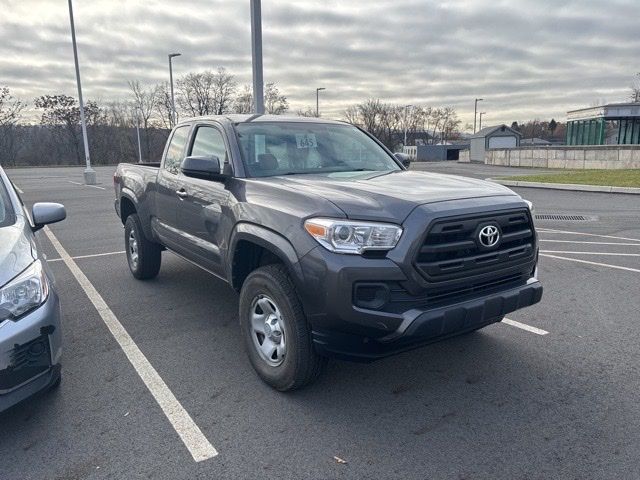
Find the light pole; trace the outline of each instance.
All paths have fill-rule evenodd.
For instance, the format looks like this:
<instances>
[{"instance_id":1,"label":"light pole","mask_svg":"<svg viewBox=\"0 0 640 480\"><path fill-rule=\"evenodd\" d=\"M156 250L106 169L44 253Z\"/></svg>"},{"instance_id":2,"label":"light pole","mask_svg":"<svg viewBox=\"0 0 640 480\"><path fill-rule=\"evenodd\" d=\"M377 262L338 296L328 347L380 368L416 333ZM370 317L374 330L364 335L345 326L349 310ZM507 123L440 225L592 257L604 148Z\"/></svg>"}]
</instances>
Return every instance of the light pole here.
<instances>
[{"instance_id":1,"label":"light pole","mask_svg":"<svg viewBox=\"0 0 640 480\"><path fill-rule=\"evenodd\" d=\"M404 127L404 138L403 147L406 147L407 145L407 125L408 109L413 107L413 105L406 105L405 108L405 113L404 118L405 116Z\"/></svg>"},{"instance_id":2,"label":"light pole","mask_svg":"<svg viewBox=\"0 0 640 480\"><path fill-rule=\"evenodd\" d=\"M140 122L139 110L136 106L135 110L136 120L136 129L138 146L139 162L140 163L142 163L141 140L140 137L140 130L139 132Z\"/></svg>"},{"instance_id":3,"label":"light pole","mask_svg":"<svg viewBox=\"0 0 640 480\"><path fill-rule=\"evenodd\" d=\"M68 0L69 11L71 32L76 76L78 93L80 110L80 115L85 155L86 165L84 172L84 180L87 185L96 185L96 172L91 168L90 156L87 133L86 122L82 92L81 82L78 58L76 41L74 20L73 13L72 0Z\"/></svg>"},{"instance_id":4,"label":"light pole","mask_svg":"<svg viewBox=\"0 0 640 480\"><path fill-rule=\"evenodd\" d=\"M172 69L172 58L176 57L181 56L181 53L172 53L168 55L169 64L170 82L171 106L171 127L175 126L176 120L176 114L174 94L174 89Z\"/></svg>"},{"instance_id":5,"label":"light pole","mask_svg":"<svg viewBox=\"0 0 640 480\"><path fill-rule=\"evenodd\" d=\"M262 39L261 16L261 0L250 0L251 18L252 63L253 77L253 101L254 113L259 114L264 114L263 70L262 57Z\"/></svg>"},{"instance_id":6,"label":"light pole","mask_svg":"<svg viewBox=\"0 0 640 480\"><path fill-rule=\"evenodd\" d=\"M475 100L474 111L474 135L476 132L476 125L477 109L477 105L479 101L483 101L485 99L480 98L476 98Z\"/></svg>"},{"instance_id":7,"label":"light pole","mask_svg":"<svg viewBox=\"0 0 640 480\"><path fill-rule=\"evenodd\" d=\"M318 87L320 88L316 88L316 117L319 117L319 91L323 90L327 90L326 89L325 87Z\"/></svg>"},{"instance_id":8,"label":"light pole","mask_svg":"<svg viewBox=\"0 0 640 480\"><path fill-rule=\"evenodd\" d=\"M483 129L482 128L482 116L487 113L485 112L480 112L479 115L479 130Z\"/></svg>"}]
</instances>

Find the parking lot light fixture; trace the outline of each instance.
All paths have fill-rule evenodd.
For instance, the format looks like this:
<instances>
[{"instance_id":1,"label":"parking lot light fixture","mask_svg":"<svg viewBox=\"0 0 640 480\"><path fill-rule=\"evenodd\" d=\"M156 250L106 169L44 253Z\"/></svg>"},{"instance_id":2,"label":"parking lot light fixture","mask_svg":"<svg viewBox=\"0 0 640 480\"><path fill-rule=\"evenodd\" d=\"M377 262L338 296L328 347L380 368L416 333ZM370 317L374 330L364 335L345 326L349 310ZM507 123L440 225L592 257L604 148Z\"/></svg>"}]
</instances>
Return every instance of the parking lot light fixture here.
<instances>
[{"instance_id":1,"label":"parking lot light fixture","mask_svg":"<svg viewBox=\"0 0 640 480\"><path fill-rule=\"evenodd\" d=\"M140 111L137 107L135 110L136 122L136 130L138 147L138 151L139 163L142 163L141 138L140 140Z\"/></svg>"},{"instance_id":2,"label":"parking lot light fixture","mask_svg":"<svg viewBox=\"0 0 640 480\"><path fill-rule=\"evenodd\" d=\"M319 111L319 91L323 90L327 90L326 89L325 87L319 87L317 88L316 89L316 117L318 117L320 116Z\"/></svg>"},{"instance_id":3,"label":"parking lot light fixture","mask_svg":"<svg viewBox=\"0 0 640 480\"><path fill-rule=\"evenodd\" d=\"M482 98L477 98L475 99L474 110L474 129L473 133L475 134L476 132L476 128L477 110L477 105L479 101L484 101L484 99Z\"/></svg>"},{"instance_id":4,"label":"parking lot light fixture","mask_svg":"<svg viewBox=\"0 0 640 480\"><path fill-rule=\"evenodd\" d=\"M86 167L84 171L84 180L87 185L95 185L97 180L95 170L92 169L91 165L90 156L87 133L85 113L82 91L78 57L73 12L72 0L68 0L71 33L75 67L78 95L80 115L81 125L85 155Z\"/></svg>"},{"instance_id":5,"label":"parking lot light fixture","mask_svg":"<svg viewBox=\"0 0 640 480\"><path fill-rule=\"evenodd\" d=\"M250 0L251 26L252 62L253 84L253 109L255 114L265 114L264 101L263 70L262 41L261 8L261 0Z\"/></svg>"},{"instance_id":6,"label":"parking lot light fixture","mask_svg":"<svg viewBox=\"0 0 640 480\"><path fill-rule=\"evenodd\" d=\"M169 62L170 84L171 105L171 109L170 122L172 128L176 122L176 113L174 93L174 89L172 67L172 59L175 57L181 56L181 53L172 53L168 55Z\"/></svg>"}]
</instances>

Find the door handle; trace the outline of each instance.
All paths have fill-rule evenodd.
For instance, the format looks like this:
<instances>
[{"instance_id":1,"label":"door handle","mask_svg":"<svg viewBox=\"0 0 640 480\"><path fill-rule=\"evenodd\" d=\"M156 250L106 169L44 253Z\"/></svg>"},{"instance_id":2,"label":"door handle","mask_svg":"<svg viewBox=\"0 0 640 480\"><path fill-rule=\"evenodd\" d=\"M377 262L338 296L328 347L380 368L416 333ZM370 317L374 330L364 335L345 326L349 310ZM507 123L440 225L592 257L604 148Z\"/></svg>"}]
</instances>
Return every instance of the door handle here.
<instances>
[{"instance_id":1,"label":"door handle","mask_svg":"<svg viewBox=\"0 0 640 480\"><path fill-rule=\"evenodd\" d=\"M176 193L178 196L179 197L182 199L186 198L188 195L187 191L183 188L180 189L176 191Z\"/></svg>"}]
</instances>

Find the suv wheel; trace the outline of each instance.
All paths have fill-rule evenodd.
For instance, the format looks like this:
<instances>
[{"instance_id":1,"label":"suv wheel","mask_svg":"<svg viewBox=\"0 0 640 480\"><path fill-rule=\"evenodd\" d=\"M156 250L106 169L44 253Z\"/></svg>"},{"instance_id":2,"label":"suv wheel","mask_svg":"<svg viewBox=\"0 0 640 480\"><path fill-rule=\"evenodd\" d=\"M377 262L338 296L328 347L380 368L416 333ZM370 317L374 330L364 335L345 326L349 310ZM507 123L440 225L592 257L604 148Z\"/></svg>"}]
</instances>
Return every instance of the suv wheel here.
<instances>
[{"instance_id":1,"label":"suv wheel","mask_svg":"<svg viewBox=\"0 0 640 480\"><path fill-rule=\"evenodd\" d=\"M149 241L145 236L139 218L137 214L132 214L127 217L125 224L125 244L128 264L131 272L135 278L143 280L154 278L158 274L161 264L161 246L154 242Z\"/></svg>"},{"instance_id":2,"label":"suv wheel","mask_svg":"<svg viewBox=\"0 0 640 480\"><path fill-rule=\"evenodd\" d=\"M297 295L285 267L281 265L268 265L252 271L241 288L239 314L242 332L250 360L254 369L267 384L280 391L294 390L313 382L319 375L326 364L326 359L318 355L313 348L309 327Z\"/></svg>"}]
</instances>

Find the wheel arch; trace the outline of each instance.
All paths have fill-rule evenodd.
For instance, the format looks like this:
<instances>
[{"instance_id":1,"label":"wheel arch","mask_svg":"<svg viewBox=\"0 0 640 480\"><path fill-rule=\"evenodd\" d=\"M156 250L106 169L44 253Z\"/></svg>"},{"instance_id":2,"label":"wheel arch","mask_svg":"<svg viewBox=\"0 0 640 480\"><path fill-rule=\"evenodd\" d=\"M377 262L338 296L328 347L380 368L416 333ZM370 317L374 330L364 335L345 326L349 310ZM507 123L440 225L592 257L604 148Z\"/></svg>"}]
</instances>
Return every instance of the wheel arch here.
<instances>
[{"instance_id":1,"label":"wheel arch","mask_svg":"<svg viewBox=\"0 0 640 480\"><path fill-rule=\"evenodd\" d=\"M296 288L302 284L304 280L302 271L296 251L289 241L283 236L262 226L248 223L240 223L234 228L229 245L229 256L228 269L230 282L234 289L240 290L245 279L255 268L272 263L282 263L290 274Z\"/></svg>"}]
</instances>

